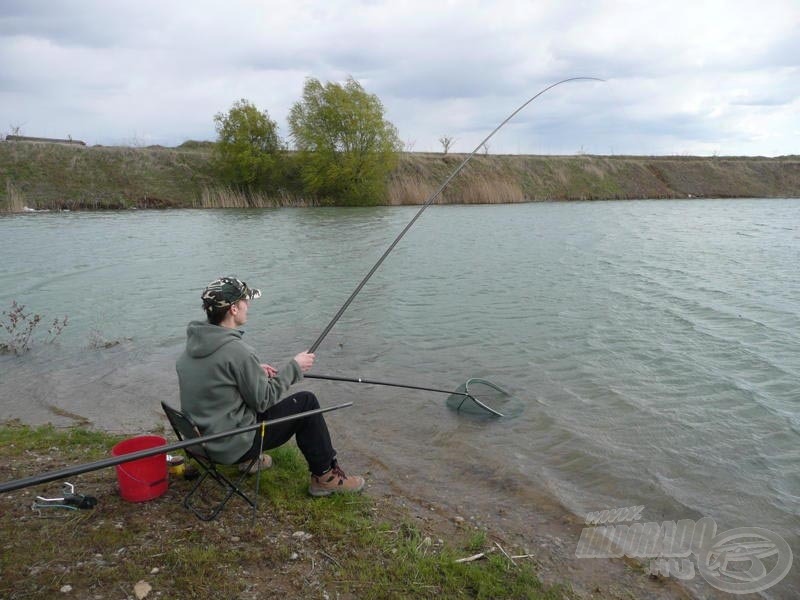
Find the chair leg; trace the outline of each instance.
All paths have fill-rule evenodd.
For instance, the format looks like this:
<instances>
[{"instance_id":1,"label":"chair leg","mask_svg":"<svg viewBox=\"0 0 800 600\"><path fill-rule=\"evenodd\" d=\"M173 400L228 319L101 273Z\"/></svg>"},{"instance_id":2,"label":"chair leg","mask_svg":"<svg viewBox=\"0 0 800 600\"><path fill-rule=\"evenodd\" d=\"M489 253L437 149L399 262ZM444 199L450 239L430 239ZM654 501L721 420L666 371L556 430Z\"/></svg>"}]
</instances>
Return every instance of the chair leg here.
<instances>
[{"instance_id":1,"label":"chair leg","mask_svg":"<svg viewBox=\"0 0 800 600\"><path fill-rule=\"evenodd\" d=\"M230 488L230 495L236 494L248 503L253 508L255 505L254 501L241 491L240 487L248 476L248 473L243 473L235 483L231 482L225 475L218 471L215 473L226 483L224 484Z\"/></svg>"},{"instance_id":2,"label":"chair leg","mask_svg":"<svg viewBox=\"0 0 800 600\"><path fill-rule=\"evenodd\" d=\"M184 498L183 503L184 507L190 510L200 519L206 521L213 519L216 515L216 513L206 515L196 508L191 503L191 499L201 486L202 484L209 475L209 471L204 468L203 474L200 476L191 489Z\"/></svg>"},{"instance_id":3,"label":"chair leg","mask_svg":"<svg viewBox=\"0 0 800 600\"><path fill-rule=\"evenodd\" d=\"M234 494L236 494L248 503L251 507L255 507L254 501L247 496L240 488L247 475L246 470L238 479L235 483L218 470L216 469L215 465L206 465L196 460L204 472L185 497L183 503L186 508L190 510L200 519L204 521L214 520ZM191 501L192 497L199 491L202 483L210 476L219 486L227 491L224 498L207 512L201 512ZM255 464L256 457L248 466Z\"/></svg>"}]
</instances>

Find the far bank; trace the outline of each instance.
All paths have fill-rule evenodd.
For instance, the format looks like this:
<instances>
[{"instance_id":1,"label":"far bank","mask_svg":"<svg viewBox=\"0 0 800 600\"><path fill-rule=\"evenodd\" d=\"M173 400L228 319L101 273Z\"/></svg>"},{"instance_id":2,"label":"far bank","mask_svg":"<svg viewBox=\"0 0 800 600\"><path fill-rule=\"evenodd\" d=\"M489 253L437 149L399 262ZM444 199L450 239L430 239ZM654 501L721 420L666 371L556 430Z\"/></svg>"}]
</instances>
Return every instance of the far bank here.
<instances>
[{"instance_id":1,"label":"far bank","mask_svg":"<svg viewBox=\"0 0 800 600\"><path fill-rule=\"evenodd\" d=\"M556 200L656 199L669 198L800 197L800 156L774 157L595 156L478 155L448 188L438 202L458 204L511 203ZM26 207L34 209L216 208L244 207L307 206L316 204L316 200L285 193L268 196L245 197L218 184L210 165L211 143L188 142L176 148L154 147L93 147L31 142L0 142L0 212L20 212ZM467 155L433 153L403 153L389 179L385 205L422 204Z\"/></svg>"}]
</instances>

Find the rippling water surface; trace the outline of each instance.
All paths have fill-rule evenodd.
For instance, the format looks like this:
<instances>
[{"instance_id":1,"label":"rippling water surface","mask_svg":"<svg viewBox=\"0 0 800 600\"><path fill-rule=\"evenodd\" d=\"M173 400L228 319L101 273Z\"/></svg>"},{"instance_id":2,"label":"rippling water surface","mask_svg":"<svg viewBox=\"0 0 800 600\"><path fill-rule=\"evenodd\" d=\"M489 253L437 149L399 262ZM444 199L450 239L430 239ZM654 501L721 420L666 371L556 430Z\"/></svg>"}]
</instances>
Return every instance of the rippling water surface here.
<instances>
[{"instance_id":1,"label":"rippling water surface","mask_svg":"<svg viewBox=\"0 0 800 600\"><path fill-rule=\"evenodd\" d=\"M748 200L547 203L506 206L432 206L387 260L320 347L315 372L454 388L470 376L482 376L509 388L526 403L524 413L514 420L485 422L456 416L436 396L391 389L329 383L312 385L329 402L354 397L358 407L331 418L350 444L393 464L418 470L420 488L434 488L453 470L475 479L469 486L471 502L489 504L500 495L516 495L524 509L525 488L545 489L576 512L644 503L648 520L715 517L721 530L742 526L762 526L783 534L797 554L800 525L800 201ZM251 310L246 336L267 361L279 363L312 343L355 285L417 209L413 208L35 214L0 217L0 301L5 309L14 298L48 318L68 314L71 323L53 346L39 345L26 357L0 357L0 388L5 415L41 421L43 412L84 417L100 426L131 429L156 423L160 399L176 399L173 365L189 318L199 318L199 290L219 274L235 273L266 293ZM122 343L106 350L93 348L106 340Z\"/></svg>"}]
</instances>

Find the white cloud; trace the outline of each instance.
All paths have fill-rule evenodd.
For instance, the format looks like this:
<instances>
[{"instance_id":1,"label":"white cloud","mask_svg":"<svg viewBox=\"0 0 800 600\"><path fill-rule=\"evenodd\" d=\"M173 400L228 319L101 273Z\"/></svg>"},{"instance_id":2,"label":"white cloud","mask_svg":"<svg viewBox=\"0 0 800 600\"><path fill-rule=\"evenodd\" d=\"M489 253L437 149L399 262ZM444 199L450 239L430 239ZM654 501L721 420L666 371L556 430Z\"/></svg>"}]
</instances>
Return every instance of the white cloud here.
<instances>
[{"instance_id":1,"label":"white cloud","mask_svg":"<svg viewBox=\"0 0 800 600\"><path fill-rule=\"evenodd\" d=\"M457 137L456 151L468 151L523 100L554 81L579 74L607 78L606 84L575 83L561 86L542 96L491 142L492 152L531 152L783 154L800 153L797 146L800 65L800 6L796 1L554 2L294 2L234 1L230 2L80 1L53 2L5 1L0 10L0 128L19 123L29 135L72 136L93 143L119 143L135 139L151 143L176 144L188 138L214 139L213 115L245 97L271 113L287 136L285 119L307 76L340 80L351 74L380 97L403 139L414 143L414 150L439 150L438 138L445 133Z\"/></svg>"}]
</instances>

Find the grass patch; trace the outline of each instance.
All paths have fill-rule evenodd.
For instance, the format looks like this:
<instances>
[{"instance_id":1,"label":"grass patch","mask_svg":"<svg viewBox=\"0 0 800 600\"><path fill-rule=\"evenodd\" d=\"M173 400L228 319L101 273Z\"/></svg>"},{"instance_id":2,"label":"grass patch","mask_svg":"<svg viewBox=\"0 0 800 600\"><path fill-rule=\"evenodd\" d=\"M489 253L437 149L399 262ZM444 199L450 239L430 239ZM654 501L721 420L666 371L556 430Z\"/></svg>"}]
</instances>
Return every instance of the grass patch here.
<instances>
[{"instance_id":1,"label":"grass patch","mask_svg":"<svg viewBox=\"0 0 800 600\"><path fill-rule=\"evenodd\" d=\"M24 425L17 421L11 421L0 426L0 453L3 458L15 458L33 453L45 452L58 454L64 451L74 454L85 462L106 457L109 447L124 438L105 433L81 428L58 429L51 425L47 425L34 428ZM75 449L80 449L80 453L75 453Z\"/></svg>"},{"instance_id":2,"label":"grass patch","mask_svg":"<svg viewBox=\"0 0 800 600\"><path fill-rule=\"evenodd\" d=\"M179 206L193 206L200 195L203 186L214 182L210 171L208 150L191 148L187 149L109 147L89 147L42 143L0 142L0 209L20 211L22 202L32 208L49 210L155 208Z\"/></svg>"},{"instance_id":3,"label":"grass patch","mask_svg":"<svg viewBox=\"0 0 800 600\"><path fill-rule=\"evenodd\" d=\"M70 586L72 597L101 598L133 597L133 586L144 579L154 588L150 598L319 597L325 592L331 597L384 598L510 598L555 599L571 596L562 588L545 588L537 579L533 563L518 560L516 566L498 552L488 555L488 559L462 564L455 560L492 547L486 532L464 530L448 522L449 532L424 531L409 514L386 501L365 494L314 499L307 495L308 475L304 460L295 446L288 446L272 451L276 466L262 473L260 508L255 519L249 507L234 497L216 521L204 524L180 505L191 481L173 480L166 495L149 502L133 504L120 500L113 469L90 472L72 479L78 493L96 495L99 504L92 510L45 509L40 514L30 508L36 494L58 496L60 481L2 495L0 502L0 598L36 598L56 594L64 586ZM30 427L13 422L0 426L0 480L14 479L106 457L122 437L79 428Z\"/></svg>"}]
</instances>

